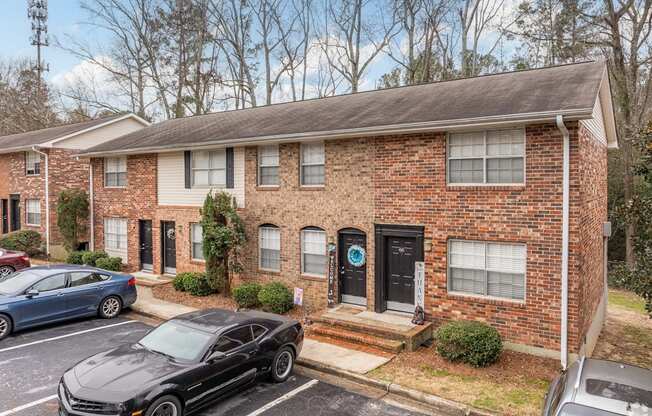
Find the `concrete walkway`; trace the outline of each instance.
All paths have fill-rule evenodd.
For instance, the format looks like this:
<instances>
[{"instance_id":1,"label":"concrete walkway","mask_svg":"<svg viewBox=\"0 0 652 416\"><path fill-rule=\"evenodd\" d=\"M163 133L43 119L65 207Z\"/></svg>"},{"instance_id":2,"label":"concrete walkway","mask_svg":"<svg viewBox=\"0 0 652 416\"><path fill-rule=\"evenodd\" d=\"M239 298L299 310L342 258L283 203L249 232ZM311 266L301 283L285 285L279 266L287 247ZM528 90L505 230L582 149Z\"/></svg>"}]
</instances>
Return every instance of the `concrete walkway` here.
<instances>
[{"instance_id":1,"label":"concrete walkway","mask_svg":"<svg viewBox=\"0 0 652 416\"><path fill-rule=\"evenodd\" d=\"M198 309L180 304L165 301L155 298L150 287L139 285L137 285L138 299L131 307L134 311L150 316L165 320L170 319L178 315L195 311Z\"/></svg>"},{"instance_id":2,"label":"concrete walkway","mask_svg":"<svg viewBox=\"0 0 652 416\"><path fill-rule=\"evenodd\" d=\"M368 353L350 349L335 345L306 338L299 358L298 362L304 361L318 363L338 369L359 374L365 374L387 363L391 358L382 357Z\"/></svg>"}]
</instances>

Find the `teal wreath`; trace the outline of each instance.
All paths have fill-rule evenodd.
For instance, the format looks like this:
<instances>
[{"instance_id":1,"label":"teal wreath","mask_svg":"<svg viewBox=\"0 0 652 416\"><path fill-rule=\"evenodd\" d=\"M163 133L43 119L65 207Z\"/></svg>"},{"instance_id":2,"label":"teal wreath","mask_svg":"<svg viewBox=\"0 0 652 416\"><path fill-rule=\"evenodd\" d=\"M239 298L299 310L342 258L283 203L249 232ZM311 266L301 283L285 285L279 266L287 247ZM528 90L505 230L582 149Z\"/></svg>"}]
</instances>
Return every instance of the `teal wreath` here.
<instances>
[{"instance_id":1,"label":"teal wreath","mask_svg":"<svg viewBox=\"0 0 652 416\"><path fill-rule=\"evenodd\" d=\"M353 245L349 247L347 254L347 258L350 264L356 267L362 267L366 262L366 253L365 249L358 245Z\"/></svg>"}]
</instances>

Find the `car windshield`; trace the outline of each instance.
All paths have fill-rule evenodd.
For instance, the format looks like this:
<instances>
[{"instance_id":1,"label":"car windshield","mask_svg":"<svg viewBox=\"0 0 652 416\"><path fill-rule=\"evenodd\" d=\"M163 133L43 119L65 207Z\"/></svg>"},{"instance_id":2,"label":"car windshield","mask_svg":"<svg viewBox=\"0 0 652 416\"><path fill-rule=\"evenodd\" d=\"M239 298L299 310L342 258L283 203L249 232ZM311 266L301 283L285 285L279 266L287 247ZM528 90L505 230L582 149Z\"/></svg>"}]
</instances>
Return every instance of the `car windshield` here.
<instances>
[{"instance_id":1,"label":"car windshield","mask_svg":"<svg viewBox=\"0 0 652 416\"><path fill-rule=\"evenodd\" d=\"M140 345L153 352L168 356L176 360L187 361L194 361L200 358L209 346L212 338L212 334L188 327L174 321L168 321L150 332L143 338L139 342Z\"/></svg>"},{"instance_id":2,"label":"car windshield","mask_svg":"<svg viewBox=\"0 0 652 416\"><path fill-rule=\"evenodd\" d=\"M20 292L45 276L42 274L33 272L33 271L26 270L26 271L17 272L0 279L0 294L14 294Z\"/></svg>"}]
</instances>

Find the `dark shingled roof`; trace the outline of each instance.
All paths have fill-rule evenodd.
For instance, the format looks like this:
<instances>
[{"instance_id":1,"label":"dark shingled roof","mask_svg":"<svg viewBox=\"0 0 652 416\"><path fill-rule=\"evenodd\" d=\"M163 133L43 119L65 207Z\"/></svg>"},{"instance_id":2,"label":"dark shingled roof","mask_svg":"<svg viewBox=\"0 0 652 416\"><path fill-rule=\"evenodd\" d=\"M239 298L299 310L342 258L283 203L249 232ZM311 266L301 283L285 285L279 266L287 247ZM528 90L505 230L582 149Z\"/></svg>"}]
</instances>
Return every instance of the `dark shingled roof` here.
<instances>
[{"instance_id":1,"label":"dark shingled roof","mask_svg":"<svg viewBox=\"0 0 652 416\"><path fill-rule=\"evenodd\" d=\"M7 149L31 147L38 145L72 134L80 132L86 129L94 127L125 115L122 114L103 118L91 120L79 123L69 124L48 128L21 133L14 134L0 137L0 151Z\"/></svg>"},{"instance_id":2,"label":"dark shingled roof","mask_svg":"<svg viewBox=\"0 0 652 416\"><path fill-rule=\"evenodd\" d=\"M89 149L84 154L99 154L111 152L131 152L159 150L225 143L233 140L278 139L293 137L316 137L318 133L423 123L434 123L475 118L497 118L521 114L582 110L584 118L588 118L596 100L605 69L603 62L587 62L547 68L506 73L365 92L223 112L164 121Z\"/></svg>"}]
</instances>

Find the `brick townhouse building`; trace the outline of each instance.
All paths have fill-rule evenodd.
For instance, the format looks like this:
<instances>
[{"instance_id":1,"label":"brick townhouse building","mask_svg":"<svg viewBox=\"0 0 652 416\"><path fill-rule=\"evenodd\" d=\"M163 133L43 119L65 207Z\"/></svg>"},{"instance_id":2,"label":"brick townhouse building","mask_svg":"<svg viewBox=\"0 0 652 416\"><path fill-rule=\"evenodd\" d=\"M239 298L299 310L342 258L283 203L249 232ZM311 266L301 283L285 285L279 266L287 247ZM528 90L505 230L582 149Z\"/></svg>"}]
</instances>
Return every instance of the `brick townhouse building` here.
<instances>
[{"instance_id":1,"label":"brick townhouse building","mask_svg":"<svg viewBox=\"0 0 652 416\"><path fill-rule=\"evenodd\" d=\"M511 347L543 355L591 351L604 320L607 201L607 148L618 146L608 76L605 63L591 62L571 65L477 77L204 115L162 122L89 149L83 156L91 158L95 246L121 257L129 270L148 270L158 274L204 270L199 208L209 190L225 190L235 196L249 236L241 281L279 281L304 290L305 304L314 308L327 305L329 245L337 252L336 302L359 305L376 312L393 311L412 312L418 303L435 324L454 319L479 319L496 327ZM423 279L414 271L423 265Z\"/></svg>"},{"instance_id":2,"label":"brick townhouse building","mask_svg":"<svg viewBox=\"0 0 652 416\"><path fill-rule=\"evenodd\" d=\"M57 258L65 257L60 234L57 227L56 206L60 192L66 189L74 188L88 190L89 162L76 156L79 152L125 134L131 133L150 124L131 113L82 122L0 137L0 212L1 216L0 235L23 229L32 229L42 233L47 252Z\"/></svg>"}]
</instances>

